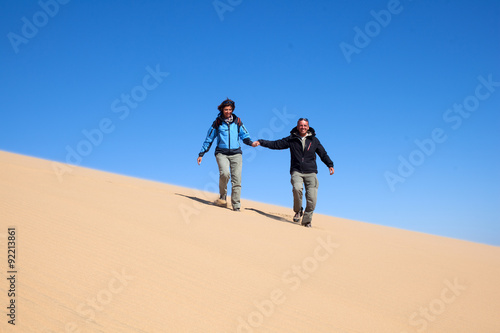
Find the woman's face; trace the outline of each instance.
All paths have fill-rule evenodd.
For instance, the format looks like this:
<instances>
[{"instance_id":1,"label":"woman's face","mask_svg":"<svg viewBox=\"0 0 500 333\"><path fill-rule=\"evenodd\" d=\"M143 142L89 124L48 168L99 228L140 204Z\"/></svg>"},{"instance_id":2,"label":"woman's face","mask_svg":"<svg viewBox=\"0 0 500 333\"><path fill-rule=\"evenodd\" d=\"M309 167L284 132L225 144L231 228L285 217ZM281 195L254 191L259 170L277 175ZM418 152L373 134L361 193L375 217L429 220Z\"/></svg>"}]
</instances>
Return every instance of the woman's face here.
<instances>
[{"instance_id":1,"label":"woman's face","mask_svg":"<svg viewBox=\"0 0 500 333\"><path fill-rule=\"evenodd\" d=\"M223 109L223 115L225 119L229 118L232 114L233 110L231 106L225 106Z\"/></svg>"}]
</instances>

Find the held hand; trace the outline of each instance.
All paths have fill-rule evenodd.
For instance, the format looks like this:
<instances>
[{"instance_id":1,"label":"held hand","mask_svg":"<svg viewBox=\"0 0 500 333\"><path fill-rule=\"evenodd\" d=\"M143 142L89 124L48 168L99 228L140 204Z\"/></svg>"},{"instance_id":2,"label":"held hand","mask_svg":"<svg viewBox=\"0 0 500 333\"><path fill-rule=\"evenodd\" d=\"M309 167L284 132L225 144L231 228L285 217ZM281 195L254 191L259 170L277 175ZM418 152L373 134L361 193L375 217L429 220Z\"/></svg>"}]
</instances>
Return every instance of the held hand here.
<instances>
[{"instance_id":1,"label":"held hand","mask_svg":"<svg viewBox=\"0 0 500 333\"><path fill-rule=\"evenodd\" d=\"M334 173L334 168L332 167L329 168L330 175L333 175Z\"/></svg>"},{"instance_id":2,"label":"held hand","mask_svg":"<svg viewBox=\"0 0 500 333\"><path fill-rule=\"evenodd\" d=\"M198 166L199 164L200 166L201 160L202 162L202 158L200 155L197 159Z\"/></svg>"},{"instance_id":3,"label":"held hand","mask_svg":"<svg viewBox=\"0 0 500 333\"><path fill-rule=\"evenodd\" d=\"M256 147L260 145L260 142L259 141L255 141L252 143L252 147Z\"/></svg>"}]
</instances>

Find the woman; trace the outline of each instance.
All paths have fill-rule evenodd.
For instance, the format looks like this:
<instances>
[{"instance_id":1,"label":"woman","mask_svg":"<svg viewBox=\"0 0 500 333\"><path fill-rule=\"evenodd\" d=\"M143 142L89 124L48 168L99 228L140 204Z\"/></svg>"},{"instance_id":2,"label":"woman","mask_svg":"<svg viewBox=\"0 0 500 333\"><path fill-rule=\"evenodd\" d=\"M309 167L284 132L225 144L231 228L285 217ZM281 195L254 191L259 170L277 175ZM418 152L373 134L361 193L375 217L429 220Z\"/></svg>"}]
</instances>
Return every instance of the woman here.
<instances>
[{"instance_id":1,"label":"woman","mask_svg":"<svg viewBox=\"0 0 500 333\"><path fill-rule=\"evenodd\" d=\"M235 108L235 102L229 99L225 99L218 107L220 113L209 129L207 135L197 159L198 165L201 163L203 155L209 150L214 140L216 139L216 145L215 154L219 170L219 188L220 196L215 202L216 205L226 207L227 203L226 199L227 195L227 184L230 177L232 186L231 197L231 202L233 210L239 212L241 207L240 199L241 187L242 153L240 143L240 139L247 145L252 146L252 142L249 133L243 124L240 118L236 116L233 112Z\"/></svg>"}]
</instances>

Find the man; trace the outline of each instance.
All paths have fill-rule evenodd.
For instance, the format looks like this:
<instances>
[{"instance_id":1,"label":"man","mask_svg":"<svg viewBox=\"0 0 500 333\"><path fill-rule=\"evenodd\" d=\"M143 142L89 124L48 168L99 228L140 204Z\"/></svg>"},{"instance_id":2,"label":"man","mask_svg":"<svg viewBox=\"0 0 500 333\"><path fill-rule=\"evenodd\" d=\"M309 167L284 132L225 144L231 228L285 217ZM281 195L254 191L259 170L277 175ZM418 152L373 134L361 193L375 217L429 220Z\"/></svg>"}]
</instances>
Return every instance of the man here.
<instances>
[{"instance_id":1,"label":"man","mask_svg":"<svg viewBox=\"0 0 500 333\"><path fill-rule=\"evenodd\" d=\"M332 161L316 136L314 129L309 126L309 122L307 118L300 118L297 123L297 126L290 131L290 136L283 138L279 140L271 141L261 139L253 143L254 148L259 145L272 149L290 149L291 162L290 169L294 203L293 208L295 214L293 218L294 222L299 222L303 213L301 225L307 227L311 227L312 218L316 203L317 197L318 182L317 175L316 154L320 157L323 162L329 169L330 175L334 175L334 165ZM302 210L302 205L303 183L305 186L306 191L305 195L307 204L304 213Z\"/></svg>"},{"instance_id":2,"label":"man","mask_svg":"<svg viewBox=\"0 0 500 333\"><path fill-rule=\"evenodd\" d=\"M220 196L214 203L219 206L227 207L226 196L227 198L227 185L230 177L232 186L231 197L231 202L233 210L239 212L241 207L240 199L241 187L242 153L239 138L246 144L251 146L252 144L249 133L243 124L240 118L233 114L235 107L235 102L229 99L225 99L218 107L220 113L209 129L197 160L199 166L203 156L210 148L215 138L216 144L215 154L219 170L219 188Z\"/></svg>"}]
</instances>

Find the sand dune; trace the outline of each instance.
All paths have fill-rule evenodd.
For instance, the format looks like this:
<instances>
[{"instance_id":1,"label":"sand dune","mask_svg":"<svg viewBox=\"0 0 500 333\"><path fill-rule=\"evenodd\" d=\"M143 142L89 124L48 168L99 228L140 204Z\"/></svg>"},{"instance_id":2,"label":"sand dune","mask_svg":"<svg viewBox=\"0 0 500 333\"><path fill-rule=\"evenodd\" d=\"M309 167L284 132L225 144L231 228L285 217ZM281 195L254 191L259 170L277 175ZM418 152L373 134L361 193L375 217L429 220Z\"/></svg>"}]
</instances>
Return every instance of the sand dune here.
<instances>
[{"instance_id":1,"label":"sand dune","mask_svg":"<svg viewBox=\"0 0 500 333\"><path fill-rule=\"evenodd\" d=\"M0 284L0 332L281 332L392 333L433 332L500 333L500 248L316 214L310 230L291 223L291 209L244 200L241 214L211 205L214 194L72 166L63 178L55 175L53 162L0 151L0 269L2 280ZM8 267L8 227L15 228L15 262L13 268ZM10 316L13 299L15 320Z\"/></svg>"}]
</instances>

